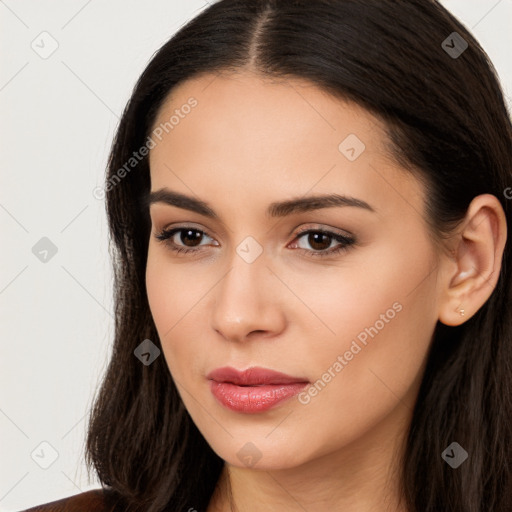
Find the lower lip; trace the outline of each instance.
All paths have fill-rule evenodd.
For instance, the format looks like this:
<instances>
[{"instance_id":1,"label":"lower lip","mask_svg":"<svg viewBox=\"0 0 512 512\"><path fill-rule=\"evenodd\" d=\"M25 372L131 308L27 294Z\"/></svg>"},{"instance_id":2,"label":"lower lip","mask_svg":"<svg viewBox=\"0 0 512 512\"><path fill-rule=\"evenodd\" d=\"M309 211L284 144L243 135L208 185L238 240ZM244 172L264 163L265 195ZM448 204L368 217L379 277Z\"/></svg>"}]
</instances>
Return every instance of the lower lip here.
<instances>
[{"instance_id":1,"label":"lower lip","mask_svg":"<svg viewBox=\"0 0 512 512\"><path fill-rule=\"evenodd\" d=\"M249 413L256 413L265 411L275 406L281 402L296 395L309 384L308 382L287 384L252 386L239 386L231 383L210 381L210 388L212 393L219 402L226 407L236 412Z\"/></svg>"}]
</instances>

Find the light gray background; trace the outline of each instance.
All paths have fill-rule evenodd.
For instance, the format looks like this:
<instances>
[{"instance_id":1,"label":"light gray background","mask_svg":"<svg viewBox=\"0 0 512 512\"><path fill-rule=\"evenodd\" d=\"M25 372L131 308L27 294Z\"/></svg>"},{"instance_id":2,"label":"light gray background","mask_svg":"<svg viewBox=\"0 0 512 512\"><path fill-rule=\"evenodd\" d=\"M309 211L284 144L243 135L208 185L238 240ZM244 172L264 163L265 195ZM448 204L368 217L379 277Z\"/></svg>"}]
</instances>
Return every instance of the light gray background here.
<instances>
[{"instance_id":1,"label":"light gray background","mask_svg":"<svg viewBox=\"0 0 512 512\"><path fill-rule=\"evenodd\" d=\"M107 227L103 201L93 197L93 189L102 184L108 152L118 120L135 82L152 55L181 25L208 5L202 0L103 1L95 0L18 1L0 0L1 40L0 65L1 145L0 221L2 230L2 260L0 276L1 338L0 455L0 511L15 511L100 486L97 481L88 482L83 459L86 419L94 391L104 371L111 346L113 330L111 290L112 277L107 249ZM444 0L444 4L470 28L496 65L508 98L512 92L512 0ZM42 237L49 238L58 252L43 263L31 250ZM59 455L47 470L39 466L51 463L52 450L40 442L48 442ZM58 49L48 57L45 53L58 43Z\"/></svg>"}]
</instances>

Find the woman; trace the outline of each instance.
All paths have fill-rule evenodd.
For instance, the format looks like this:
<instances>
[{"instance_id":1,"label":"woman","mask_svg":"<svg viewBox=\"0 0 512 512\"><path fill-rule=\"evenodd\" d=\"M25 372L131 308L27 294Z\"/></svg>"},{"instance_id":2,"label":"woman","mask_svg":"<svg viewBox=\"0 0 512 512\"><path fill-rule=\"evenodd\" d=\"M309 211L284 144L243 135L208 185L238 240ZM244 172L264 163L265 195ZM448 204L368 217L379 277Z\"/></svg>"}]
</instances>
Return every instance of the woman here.
<instances>
[{"instance_id":1,"label":"woman","mask_svg":"<svg viewBox=\"0 0 512 512\"><path fill-rule=\"evenodd\" d=\"M87 443L87 459L105 488L31 510L187 511L342 510L504 512L512 508L511 453L512 376L511 255L512 129L496 75L483 50L467 30L437 2L374 0L220 0L180 29L156 54L140 78L123 115L111 153L105 188L116 279L116 327L114 353L91 415Z\"/></svg>"}]
</instances>

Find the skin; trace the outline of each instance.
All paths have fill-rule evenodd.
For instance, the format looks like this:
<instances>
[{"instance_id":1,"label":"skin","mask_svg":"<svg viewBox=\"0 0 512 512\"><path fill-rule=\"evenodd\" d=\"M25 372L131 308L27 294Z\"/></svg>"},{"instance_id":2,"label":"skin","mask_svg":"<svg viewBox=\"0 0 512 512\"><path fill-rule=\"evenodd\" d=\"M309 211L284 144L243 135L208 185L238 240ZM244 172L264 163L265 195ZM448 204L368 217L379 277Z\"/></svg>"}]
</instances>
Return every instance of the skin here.
<instances>
[{"instance_id":1,"label":"skin","mask_svg":"<svg viewBox=\"0 0 512 512\"><path fill-rule=\"evenodd\" d=\"M211 447L226 463L208 512L232 510L223 490L229 476L236 511L304 511L343 510L347 512L406 510L399 504L397 465L421 379L428 349L437 320L453 326L465 322L485 303L496 285L506 238L506 219L498 200L488 193L474 199L463 222L442 248L432 241L424 215L426 193L420 181L393 161L386 147L384 125L361 107L333 97L303 80L271 81L246 70L230 75L203 75L178 85L162 107L154 126L166 121L193 96L199 103L150 150L151 192L166 188L206 201L217 214L218 220L172 205L156 202L149 207L152 224L146 273L147 295L166 361L188 412ZM257 365L316 382L351 346L353 340L397 303L402 307L355 356L306 405L294 397L260 414L243 414L224 408L211 393L206 375L215 368L229 365L241 370ZM333 207L272 219L264 213L271 202L334 192L367 201L375 212L351 206ZM324 258L311 255L340 245L330 237L316 250L309 235L297 236L299 229L323 229L356 237L356 242L345 251ZM198 249L197 253L177 254L156 237L162 229L183 226L206 232L195 244L178 232L172 239L178 246ZM351 133L365 143L365 150L352 162L337 147ZM250 264L235 249L250 235L263 252ZM257 463L251 466L236 455L250 441Z\"/></svg>"}]
</instances>

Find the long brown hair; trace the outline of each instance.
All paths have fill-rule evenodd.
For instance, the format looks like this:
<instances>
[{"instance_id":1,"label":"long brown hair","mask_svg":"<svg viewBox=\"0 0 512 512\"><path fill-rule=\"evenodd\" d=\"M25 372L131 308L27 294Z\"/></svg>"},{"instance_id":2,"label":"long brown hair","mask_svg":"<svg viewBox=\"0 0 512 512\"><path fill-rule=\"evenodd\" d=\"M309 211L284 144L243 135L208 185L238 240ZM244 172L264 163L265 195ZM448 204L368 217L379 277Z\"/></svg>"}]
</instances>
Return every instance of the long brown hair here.
<instances>
[{"instance_id":1,"label":"long brown hair","mask_svg":"<svg viewBox=\"0 0 512 512\"><path fill-rule=\"evenodd\" d=\"M473 197L487 192L498 197L506 214L510 241L512 222L511 202L506 193L512 185L512 128L494 67L476 40L450 13L434 0L223 0L215 2L181 28L153 57L139 79L122 116L111 151L105 185L115 283L115 339L109 366L92 408L86 447L86 461L118 501L120 509L132 512L206 510L224 463L211 449L185 410L163 356L147 367L134 354L134 349L146 338L162 349L146 297L145 272L151 222L143 199L150 186L148 157L126 164L147 142L159 107L175 85L200 74L251 67L266 76L305 78L335 96L357 102L386 123L395 159L427 182L428 220L439 240L464 215ZM512 359L511 242L505 248L501 273L492 295L475 315L456 328L438 322L412 419L401 474L404 498L410 512L509 512L512 508L511 452L512 442ZM451 468L440 455L455 440L470 454L468 460L457 469Z\"/></svg>"}]
</instances>

